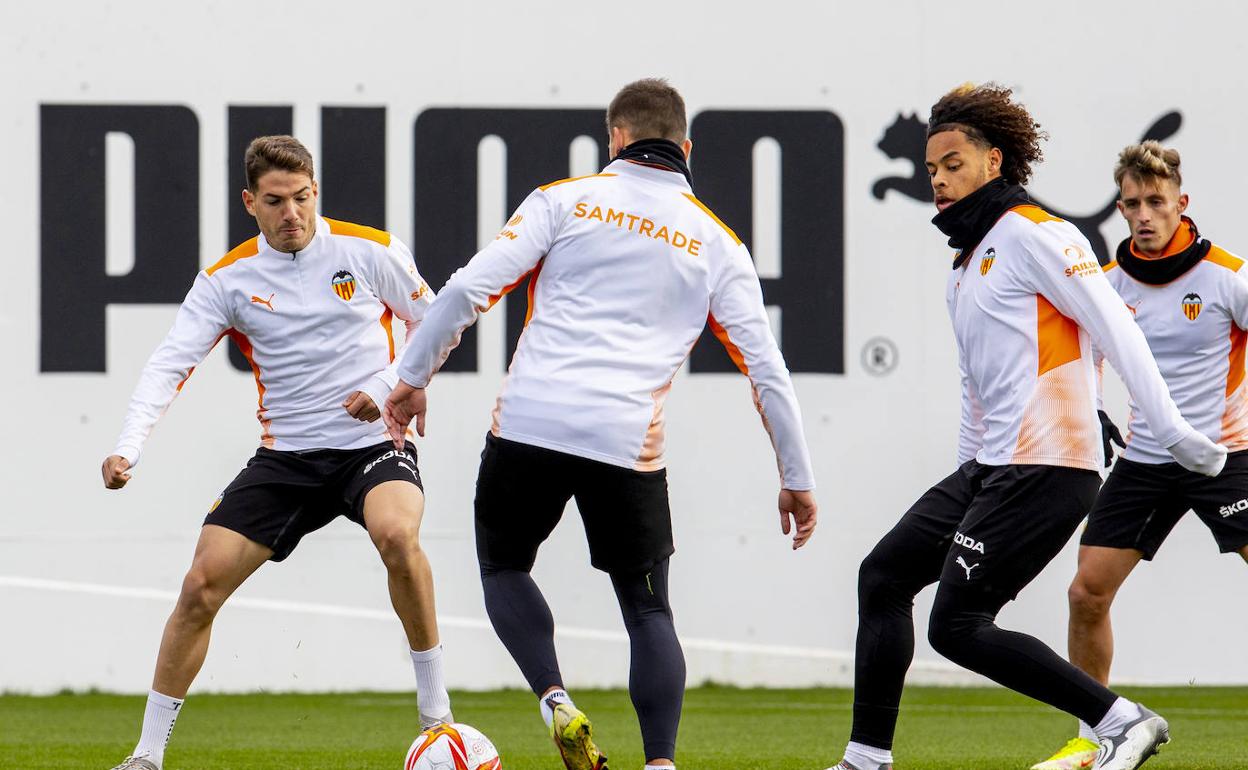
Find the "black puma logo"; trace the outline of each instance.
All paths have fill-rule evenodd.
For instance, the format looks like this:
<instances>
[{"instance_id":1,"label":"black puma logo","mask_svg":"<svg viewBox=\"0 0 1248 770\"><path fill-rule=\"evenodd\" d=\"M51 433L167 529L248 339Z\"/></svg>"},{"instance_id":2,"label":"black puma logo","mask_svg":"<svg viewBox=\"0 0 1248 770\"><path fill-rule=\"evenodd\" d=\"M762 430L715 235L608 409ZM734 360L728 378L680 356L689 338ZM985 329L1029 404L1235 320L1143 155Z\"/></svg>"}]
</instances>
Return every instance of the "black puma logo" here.
<instances>
[{"instance_id":1,"label":"black puma logo","mask_svg":"<svg viewBox=\"0 0 1248 770\"><path fill-rule=\"evenodd\" d=\"M908 177L895 176L878 179L872 186L872 195L882 201L889 190L895 190L918 202L931 203L934 199L928 175L925 168L926 124L913 113L907 115L899 113L893 123L887 127L877 146L888 158L908 160L913 166L913 174ZM1079 215L1067 213L1046 204L1033 196L1033 203L1076 226L1089 241L1102 266L1110 260L1110 250L1099 229L1115 212L1118 195L1115 191L1104 206L1093 214ZM1169 111L1159 118L1141 135L1141 141L1150 140L1164 141L1177 133L1182 126L1182 114L1177 111Z\"/></svg>"}]
</instances>

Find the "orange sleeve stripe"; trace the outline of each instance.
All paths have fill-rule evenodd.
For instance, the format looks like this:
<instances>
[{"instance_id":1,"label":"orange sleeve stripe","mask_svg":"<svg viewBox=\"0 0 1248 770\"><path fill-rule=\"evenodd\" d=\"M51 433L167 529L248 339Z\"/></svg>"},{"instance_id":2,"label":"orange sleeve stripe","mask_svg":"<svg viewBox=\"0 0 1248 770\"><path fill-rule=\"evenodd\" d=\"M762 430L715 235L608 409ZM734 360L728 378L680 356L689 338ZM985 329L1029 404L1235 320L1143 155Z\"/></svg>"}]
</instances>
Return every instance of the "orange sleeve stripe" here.
<instances>
[{"instance_id":1,"label":"orange sleeve stripe","mask_svg":"<svg viewBox=\"0 0 1248 770\"><path fill-rule=\"evenodd\" d=\"M732 238L736 245L741 245L742 241L730 227L729 227L721 220L706 206L691 193L685 193L685 197L695 204L699 208L709 216Z\"/></svg>"},{"instance_id":2,"label":"orange sleeve stripe","mask_svg":"<svg viewBox=\"0 0 1248 770\"><path fill-rule=\"evenodd\" d=\"M732 342L726 330L715 318L712 314L708 314L708 324L712 332L724 346L730 358L740 371L747 376L749 376L749 369L740 350L735 343Z\"/></svg>"},{"instance_id":3,"label":"orange sleeve stripe","mask_svg":"<svg viewBox=\"0 0 1248 770\"><path fill-rule=\"evenodd\" d=\"M254 256L258 254L258 236L243 242L235 247L216 263L206 269L206 274L210 276L218 270L229 266L238 260Z\"/></svg>"},{"instance_id":4,"label":"orange sleeve stripe","mask_svg":"<svg viewBox=\"0 0 1248 770\"><path fill-rule=\"evenodd\" d=\"M544 257L530 273L531 277L527 289L528 304L524 323L526 327L533 316L535 308L535 292L537 280L544 263Z\"/></svg>"},{"instance_id":5,"label":"orange sleeve stripe","mask_svg":"<svg viewBox=\"0 0 1248 770\"><path fill-rule=\"evenodd\" d=\"M1037 328L1038 376L1082 357L1079 336L1079 328L1073 320L1063 315L1042 295L1037 294Z\"/></svg>"},{"instance_id":6,"label":"orange sleeve stripe","mask_svg":"<svg viewBox=\"0 0 1248 770\"><path fill-rule=\"evenodd\" d=\"M1244 260L1229 253L1215 245L1210 248L1209 252L1203 260L1208 261L1235 272L1239 271L1244 264Z\"/></svg>"},{"instance_id":7,"label":"orange sleeve stripe","mask_svg":"<svg viewBox=\"0 0 1248 770\"><path fill-rule=\"evenodd\" d=\"M564 184L597 177L616 177L615 173L600 173L594 174L562 179L540 186L538 189L545 191L553 187Z\"/></svg>"},{"instance_id":8,"label":"orange sleeve stripe","mask_svg":"<svg viewBox=\"0 0 1248 770\"><path fill-rule=\"evenodd\" d=\"M395 358L395 347L392 324L393 316L393 312L387 305L380 317L379 322L387 337L388 345L389 361L393 362Z\"/></svg>"},{"instance_id":9,"label":"orange sleeve stripe","mask_svg":"<svg viewBox=\"0 0 1248 770\"><path fill-rule=\"evenodd\" d=\"M502 288L499 293L490 296L486 310L491 308L505 296L511 292L532 275L535 271L531 270L524 274L514 282Z\"/></svg>"},{"instance_id":10,"label":"orange sleeve stripe","mask_svg":"<svg viewBox=\"0 0 1248 770\"><path fill-rule=\"evenodd\" d=\"M1038 206L1030 204L1025 204L1009 209L1012 211L1026 218L1034 223L1039 224L1046 222L1063 222L1064 220L1051 214Z\"/></svg>"},{"instance_id":11,"label":"orange sleeve stripe","mask_svg":"<svg viewBox=\"0 0 1248 770\"><path fill-rule=\"evenodd\" d=\"M1118 263L1116 260L1110 262L1103 267L1103 272L1107 273L1118 267Z\"/></svg>"},{"instance_id":12,"label":"orange sleeve stripe","mask_svg":"<svg viewBox=\"0 0 1248 770\"><path fill-rule=\"evenodd\" d=\"M1226 397L1232 395L1241 385L1245 379L1246 351L1248 347L1248 332L1231 324L1230 341L1229 366L1226 389Z\"/></svg>"},{"instance_id":13,"label":"orange sleeve stripe","mask_svg":"<svg viewBox=\"0 0 1248 770\"><path fill-rule=\"evenodd\" d=\"M372 241L387 247L390 245L392 238L391 234L385 231L366 226L343 221L324 218L329 225L331 234L356 237Z\"/></svg>"}]
</instances>

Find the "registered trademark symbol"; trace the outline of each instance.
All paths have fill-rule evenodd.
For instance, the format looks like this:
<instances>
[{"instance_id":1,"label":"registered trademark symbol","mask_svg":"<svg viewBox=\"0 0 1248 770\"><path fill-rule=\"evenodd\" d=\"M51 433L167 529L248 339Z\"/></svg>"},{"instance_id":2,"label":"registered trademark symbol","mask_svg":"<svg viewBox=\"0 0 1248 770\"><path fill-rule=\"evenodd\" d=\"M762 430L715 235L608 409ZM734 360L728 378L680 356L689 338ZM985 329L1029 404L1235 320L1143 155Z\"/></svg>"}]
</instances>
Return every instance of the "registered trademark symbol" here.
<instances>
[{"instance_id":1,"label":"registered trademark symbol","mask_svg":"<svg viewBox=\"0 0 1248 770\"><path fill-rule=\"evenodd\" d=\"M889 374L896 368L899 356L896 345L889 339L882 337L875 337L867 341L862 350L861 359L862 364L868 373L877 376L883 376Z\"/></svg>"}]
</instances>

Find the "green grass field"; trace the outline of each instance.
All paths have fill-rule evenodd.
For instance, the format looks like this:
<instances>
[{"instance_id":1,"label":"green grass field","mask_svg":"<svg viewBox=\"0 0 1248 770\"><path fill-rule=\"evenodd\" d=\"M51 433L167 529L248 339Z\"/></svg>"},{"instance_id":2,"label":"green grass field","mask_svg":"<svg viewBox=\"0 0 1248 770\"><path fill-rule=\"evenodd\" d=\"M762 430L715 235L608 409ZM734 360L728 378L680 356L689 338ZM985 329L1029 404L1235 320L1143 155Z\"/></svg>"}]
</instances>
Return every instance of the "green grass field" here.
<instances>
[{"instance_id":1,"label":"green grass field","mask_svg":"<svg viewBox=\"0 0 1248 770\"><path fill-rule=\"evenodd\" d=\"M199 695L187 701L167 757L164 770L397 770L414 735L414 695L358 693L327 695ZM687 692L677 760L681 770L822 770L838 760L849 730L851 693L841 689L760 690L702 687ZM1019 770L1048 755L1074 732L1070 717L1001 689L914 688L907 690L895 750L899 770ZM86 694L46 697L0 696L0 768L7 770L106 770L122 759L136 739L143 708L141 697ZM1145 767L1149 770L1242 770L1248 767L1248 688L1144 688L1123 693L1146 703L1170 719L1174 741ZM533 698L523 691L454 694L456 715L489 735L500 749L506 770L558 770L560 763L544 734ZM596 735L616 770L639 770L642 765L640 738L627 693L619 691L574 691L578 705L594 718Z\"/></svg>"}]
</instances>

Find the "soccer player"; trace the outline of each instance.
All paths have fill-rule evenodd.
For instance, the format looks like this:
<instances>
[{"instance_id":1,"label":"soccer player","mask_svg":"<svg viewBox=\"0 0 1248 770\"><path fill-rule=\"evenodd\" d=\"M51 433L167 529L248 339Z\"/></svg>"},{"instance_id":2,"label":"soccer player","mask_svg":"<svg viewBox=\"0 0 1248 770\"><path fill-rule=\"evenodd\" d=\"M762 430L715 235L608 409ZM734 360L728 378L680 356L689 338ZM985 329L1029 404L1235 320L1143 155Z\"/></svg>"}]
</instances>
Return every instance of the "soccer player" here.
<instances>
[{"instance_id":1,"label":"soccer player","mask_svg":"<svg viewBox=\"0 0 1248 770\"><path fill-rule=\"evenodd\" d=\"M250 362L257 384L262 446L209 509L175 609L166 624L138 745L116 770L160 770L167 742L189 687L205 660L213 619L227 598L265 561L284 561L303 537L343 514L366 529L387 568L390 597L411 645L421 725L451 720L449 698L444 686L431 571L418 539L424 503L415 450L409 443L396 448L389 441L378 410L397 378L391 319L395 315L406 321L409 339L433 298L406 247L389 233L316 215L317 189L310 152L292 136L255 138L246 151L244 205L261 232L198 274L178 312L173 327L146 364L132 398L115 451L103 461L104 486L118 490L128 483L146 437L194 369L222 337L230 336Z\"/></svg>"},{"instance_id":2,"label":"soccer player","mask_svg":"<svg viewBox=\"0 0 1248 770\"><path fill-rule=\"evenodd\" d=\"M813 476L793 386L769 325L753 260L741 240L692 194L685 107L681 95L663 80L647 79L628 84L613 98L606 115L611 163L599 174L553 182L531 192L497 238L449 279L402 358L399 384L386 403L386 418L397 441L413 417L423 436L426 386L467 327L502 295L529 276L529 317L500 393L479 469L475 506L477 546L487 612L498 635L527 679L568 769L606 769L606 759L593 742L589 722L565 691L553 642L553 616L530 573L539 547L559 520L568 500L574 496L585 526L592 565L610 575L631 642L630 694L639 719L648 768L672 767L686 671L668 600L668 563L674 551L664 461L664 401L677 371L708 322L753 387L754 400L774 444L780 472L779 513L784 534L795 520L794 549L804 545L817 523Z\"/></svg>"},{"instance_id":3,"label":"soccer player","mask_svg":"<svg viewBox=\"0 0 1248 770\"><path fill-rule=\"evenodd\" d=\"M947 303L954 329L962 381L962 411L957 470L924 494L868 555L861 566L853 728L840 770L878 770L892 767L892 742L905 675L913 655L913 597L925 586L939 581L929 624L929 641L946 658L1016 691L1066 711L1092 725L1103 747L1098 769L1134 770L1169 739L1166 720L1107 689L1032 637L998 628L996 614L1058 554L1090 509L1100 483L1102 457L1091 340L1123 376L1137 404L1155 430L1158 445L1188 469L1215 476L1224 464L1226 451L1184 421L1169 395L1142 333L1106 279L1086 239L1074 227L1031 204L1023 187L1041 156L1039 126L1008 89L988 84L956 88L932 106L925 157L939 214L932 220L957 251L947 283Z\"/></svg>"},{"instance_id":4,"label":"soccer player","mask_svg":"<svg viewBox=\"0 0 1248 770\"><path fill-rule=\"evenodd\" d=\"M1213 480L1175 464L1142 412L1133 404L1124 456L1118 460L1098 496L1081 540L1077 572L1069 591L1070 614L1068 640L1070 661L1101 683L1107 683L1113 654L1113 640L1109 609L1118 590L1141 559L1151 560L1175 524L1190 508L1206 523L1222 553L1237 552L1248 562L1248 401L1245 391L1245 348L1248 337L1248 285L1242 268L1245 262L1201 237L1194 222L1184 214L1190 199L1181 189L1180 154L1151 140L1122 150L1113 175L1121 193L1117 208L1129 224L1130 236L1119 245L1115 261L1105 267L1106 274L1142 330L1181 414L1205 435L1230 449L1225 471ZM1034 770L1073 770L1092 766L1098 749L1091 726L1081 721L1080 734L1048 760L1033 766ZM1111 423L1106 423L1106 436L1117 434Z\"/></svg>"}]
</instances>

